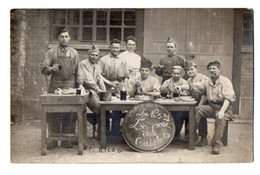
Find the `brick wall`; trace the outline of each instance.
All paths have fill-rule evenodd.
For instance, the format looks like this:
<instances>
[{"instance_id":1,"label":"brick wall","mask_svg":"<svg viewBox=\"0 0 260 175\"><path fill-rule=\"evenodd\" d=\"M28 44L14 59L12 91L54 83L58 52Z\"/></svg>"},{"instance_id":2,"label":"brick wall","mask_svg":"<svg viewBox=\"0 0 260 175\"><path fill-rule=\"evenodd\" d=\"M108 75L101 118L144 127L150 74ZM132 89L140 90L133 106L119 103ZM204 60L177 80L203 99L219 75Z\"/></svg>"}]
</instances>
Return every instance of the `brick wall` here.
<instances>
[{"instance_id":1,"label":"brick wall","mask_svg":"<svg viewBox=\"0 0 260 175\"><path fill-rule=\"evenodd\" d=\"M241 97L253 97L253 55L251 54L243 54L242 56L241 75Z\"/></svg>"},{"instance_id":2,"label":"brick wall","mask_svg":"<svg viewBox=\"0 0 260 175\"><path fill-rule=\"evenodd\" d=\"M26 60L24 74L25 81L24 90L23 94L24 98L22 101L22 114L25 120L35 118L39 118L39 103L38 96L43 93L46 89L46 83L45 76L41 72L41 67L46 53L49 48L50 28L50 11L42 9L34 9L32 10L26 10L27 35L26 36L26 45L25 49L26 53ZM80 60L86 59L87 53L87 49L78 49ZM15 71L17 68L13 67L11 72L12 80L15 80L16 76ZM105 55L109 51L105 50L101 51L101 55Z\"/></svg>"},{"instance_id":3,"label":"brick wall","mask_svg":"<svg viewBox=\"0 0 260 175\"><path fill-rule=\"evenodd\" d=\"M41 74L40 69L42 63L45 56L45 53L47 49L49 38L49 30L50 26L49 19L49 11L47 10L27 10L27 22L28 30L26 46L26 50L27 56L26 56L25 79L25 98L28 99L36 99L38 95L42 93L45 89L45 79L43 75Z\"/></svg>"},{"instance_id":4,"label":"brick wall","mask_svg":"<svg viewBox=\"0 0 260 175\"><path fill-rule=\"evenodd\" d=\"M242 50L241 72L241 83L240 110L240 117L246 119L252 119L253 117L253 85L254 65L253 48L251 47L243 47Z\"/></svg>"}]
</instances>

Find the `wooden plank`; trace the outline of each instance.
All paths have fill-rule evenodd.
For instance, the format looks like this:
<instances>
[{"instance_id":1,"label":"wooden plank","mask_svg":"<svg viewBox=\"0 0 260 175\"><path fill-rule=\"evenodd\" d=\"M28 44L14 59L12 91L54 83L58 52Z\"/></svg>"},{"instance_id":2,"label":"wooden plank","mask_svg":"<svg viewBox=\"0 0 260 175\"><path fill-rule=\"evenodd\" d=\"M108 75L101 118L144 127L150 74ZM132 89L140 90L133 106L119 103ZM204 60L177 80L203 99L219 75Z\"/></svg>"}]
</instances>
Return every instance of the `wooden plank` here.
<instances>
[{"instance_id":1,"label":"wooden plank","mask_svg":"<svg viewBox=\"0 0 260 175\"><path fill-rule=\"evenodd\" d=\"M40 95L39 99L41 104L53 104L57 105L60 104L64 105L69 104L71 105L76 104L76 105L80 104L84 104L88 102L88 94L84 95L69 94L67 95L61 94L63 95L53 94L42 94L44 95Z\"/></svg>"}]
</instances>

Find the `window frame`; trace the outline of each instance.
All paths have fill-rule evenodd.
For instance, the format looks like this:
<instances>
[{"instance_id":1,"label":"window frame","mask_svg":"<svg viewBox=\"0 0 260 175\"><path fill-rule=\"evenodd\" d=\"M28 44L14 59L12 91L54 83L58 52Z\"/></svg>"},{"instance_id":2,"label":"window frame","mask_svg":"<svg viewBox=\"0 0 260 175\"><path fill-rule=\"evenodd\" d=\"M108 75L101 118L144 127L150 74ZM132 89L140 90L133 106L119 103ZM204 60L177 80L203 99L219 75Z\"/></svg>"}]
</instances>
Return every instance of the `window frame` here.
<instances>
[{"instance_id":1,"label":"window frame","mask_svg":"<svg viewBox=\"0 0 260 175\"><path fill-rule=\"evenodd\" d=\"M121 30L121 44L124 44L124 29L133 28L135 29L135 33L136 35L137 21L137 16L138 10L136 9L52 9L50 15L50 37L49 39L50 43L56 44L59 42L53 38L54 27L65 26L74 27L78 27L79 33L79 40L74 40L69 43L76 45L80 45L81 43L90 44L94 43L102 45L106 45L109 44L110 38L110 29L113 28L120 28ZM106 28L106 40L102 41L103 40L97 40L96 36L97 28L99 27L97 24L97 11L104 11L108 12L107 14L106 21L106 25L104 25L104 28ZM79 25L68 25L68 15L67 15L69 10L72 10L79 11ZM124 24L125 18L124 13L126 11L135 11L136 15L135 20L135 26L129 26ZM122 13L121 21L121 25L110 25L110 13L113 11L121 11ZM64 10L65 12L65 24L54 24L54 14L55 10ZM93 24L91 25L83 25L83 11L87 11L93 11ZM92 40L83 40L83 28L85 27L91 27L92 29Z\"/></svg>"}]
</instances>

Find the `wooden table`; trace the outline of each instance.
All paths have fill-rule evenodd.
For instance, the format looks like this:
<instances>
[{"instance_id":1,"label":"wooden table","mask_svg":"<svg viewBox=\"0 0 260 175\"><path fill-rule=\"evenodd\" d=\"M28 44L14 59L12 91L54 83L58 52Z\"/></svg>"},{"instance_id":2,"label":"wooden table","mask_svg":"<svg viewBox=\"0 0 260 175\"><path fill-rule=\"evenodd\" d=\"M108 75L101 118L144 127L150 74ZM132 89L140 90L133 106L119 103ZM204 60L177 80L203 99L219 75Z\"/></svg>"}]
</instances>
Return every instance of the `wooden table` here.
<instances>
[{"instance_id":1,"label":"wooden table","mask_svg":"<svg viewBox=\"0 0 260 175\"><path fill-rule=\"evenodd\" d=\"M195 120L195 106L197 103L196 101L192 101L186 102L181 101L177 102L172 99L158 99L153 101L153 102L158 103L165 107L168 111L189 111L189 147L190 151L195 149L194 139L195 133L194 134ZM132 109L134 105L138 104L143 102L144 101L130 100L122 101L118 99L110 101L100 101L101 109L101 145L104 149L105 148L107 144L106 127L106 111L109 110L117 111L130 110Z\"/></svg>"},{"instance_id":2,"label":"wooden table","mask_svg":"<svg viewBox=\"0 0 260 175\"><path fill-rule=\"evenodd\" d=\"M88 94L84 95L79 95L71 94L67 95L47 94L42 94L44 95L40 95L41 115L42 122L41 123L41 155L46 155L47 145L50 141L57 140L71 140L71 139L76 137L78 140L78 155L83 155L83 149L86 144L87 129L86 126L86 107L88 100ZM78 134L63 134L60 136L48 136L47 138L47 123L46 121L47 117L47 113L77 113L78 121Z\"/></svg>"}]
</instances>

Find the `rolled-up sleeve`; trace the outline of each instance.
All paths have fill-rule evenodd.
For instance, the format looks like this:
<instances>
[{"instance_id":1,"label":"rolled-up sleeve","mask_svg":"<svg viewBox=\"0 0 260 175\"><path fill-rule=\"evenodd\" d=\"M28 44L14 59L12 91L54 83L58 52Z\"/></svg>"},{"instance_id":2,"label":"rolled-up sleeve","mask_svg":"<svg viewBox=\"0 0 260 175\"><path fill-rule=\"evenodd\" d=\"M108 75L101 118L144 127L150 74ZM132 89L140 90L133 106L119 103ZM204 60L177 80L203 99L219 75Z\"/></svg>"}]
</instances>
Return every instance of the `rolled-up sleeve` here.
<instances>
[{"instance_id":1,"label":"rolled-up sleeve","mask_svg":"<svg viewBox=\"0 0 260 175\"><path fill-rule=\"evenodd\" d=\"M161 92L164 93L168 93L169 92L170 80L166 80L162 85L160 89Z\"/></svg>"},{"instance_id":2,"label":"rolled-up sleeve","mask_svg":"<svg viewBox=\"0 0 260 175\"><path fill-rule=\"evenodd\" d=\"M222 83L222 94L223 98L228 99L230 102L234 102L236 99L232 83L229 81L231 80L225 79L224 80Z\"/></svg>"},{"instance_id":3,"label":"rolled-up sleeve","mask_svg":"<svg viewBox=\"0 0 260 175\"><path fill-rule=\"evenodd\" d=\"M77 79L78 83L83 84L84 82L87 86L89 88L96 91L100 89L98 85L94 79L92 74L90 72L85 64L81 62L79 65L78 74Z\"/></svg>"},{"instance_id":4,"label":"rolled-up sleeve","mask_svg":"<svg viewBox=\"0 0 260 175\"><path fill-rule=\"evenodd\" d=\"M44 61L42 64L41 68L41 72L44 74L50 75L52 73L51 69L53 60L52 54L53 56L52 50L49 50L46 54Z\"/></svg>"}]
</instances>

